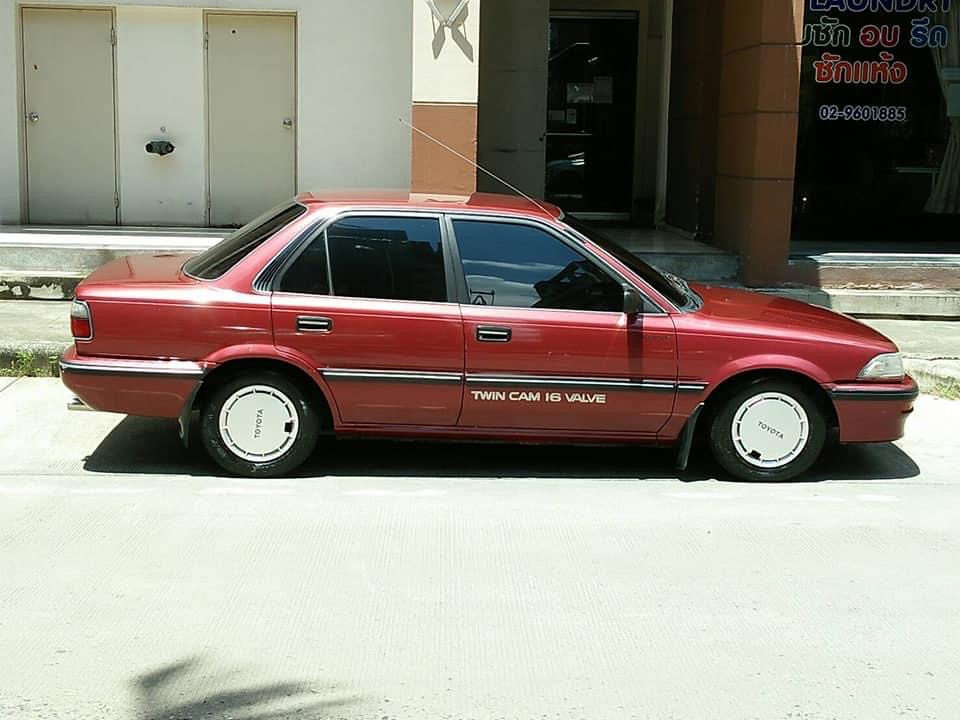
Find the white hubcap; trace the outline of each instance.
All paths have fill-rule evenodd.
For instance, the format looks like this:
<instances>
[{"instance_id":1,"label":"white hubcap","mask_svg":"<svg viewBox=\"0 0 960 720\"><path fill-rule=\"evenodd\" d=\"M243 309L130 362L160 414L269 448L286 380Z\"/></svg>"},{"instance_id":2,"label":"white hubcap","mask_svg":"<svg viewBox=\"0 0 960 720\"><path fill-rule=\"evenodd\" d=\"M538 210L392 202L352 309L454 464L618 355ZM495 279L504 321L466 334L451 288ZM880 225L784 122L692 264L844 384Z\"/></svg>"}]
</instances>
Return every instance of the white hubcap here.
<instances>
[{"instance_id":1,"label":"white hubcap","mask_svg":"<svg viewBox=\"0 0 960 720\"><path fill-rule=\"evenodd\" d=\"M733 417L732 436L734 447L741 458L753 466L763 468L777 468L785 466L794 460L803 452L809 438L809 424L807 415L802 406L793 398L783 393L771 392L760 394L750 398L741 405Z\"/></svg>"},{"instance_id":2,"label":"white hubcap","mask_svg":"<svg viewBox=\"0 0 960 720\"><path fill-rule=\"evenodd\" d=\"M275 388L264 385L253 385L241 389L232 394L223 405L219 417L219 426L222 439L231 452L244 460L261 463L277 459L290 450L298 435L299 420L294 404L286 395Z\"/></svg>"}]
</instances>

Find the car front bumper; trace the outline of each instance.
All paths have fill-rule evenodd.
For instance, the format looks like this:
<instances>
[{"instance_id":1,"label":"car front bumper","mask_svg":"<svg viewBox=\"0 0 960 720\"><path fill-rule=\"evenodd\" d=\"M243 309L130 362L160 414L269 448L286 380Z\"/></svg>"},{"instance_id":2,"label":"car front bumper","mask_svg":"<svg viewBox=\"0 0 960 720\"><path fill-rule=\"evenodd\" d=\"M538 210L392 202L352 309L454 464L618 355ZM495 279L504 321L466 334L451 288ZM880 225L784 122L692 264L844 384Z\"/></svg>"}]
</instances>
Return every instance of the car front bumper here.
<instances>
[{"instance_id":1,"label":"car front bumper","mask_svg":"<svg viewBox=\"0 0 960 720\"><path fill-rule=\"evenodd\" d=\"M906 419L913 412L914 403L918 396L918 386L911 377L907 376L899 383L842 383L829 386L827 390L835 405L840 427L840 441L845 443L893 441L903 437Z\"/></svg>"},{"instance_id":2,"label":"car front bumper","mask_svg":"<svg viewBox=\"0 0 960 720\"><path fill-rule=\"evenodd\" d=\"M175 360L125 359L78 355L74 346L61 356L60 367L62 381L82 404L93 410L149 417L179 419L182 410L203 378L206 368L194 362Z\"/></svg>"}]
</instances>

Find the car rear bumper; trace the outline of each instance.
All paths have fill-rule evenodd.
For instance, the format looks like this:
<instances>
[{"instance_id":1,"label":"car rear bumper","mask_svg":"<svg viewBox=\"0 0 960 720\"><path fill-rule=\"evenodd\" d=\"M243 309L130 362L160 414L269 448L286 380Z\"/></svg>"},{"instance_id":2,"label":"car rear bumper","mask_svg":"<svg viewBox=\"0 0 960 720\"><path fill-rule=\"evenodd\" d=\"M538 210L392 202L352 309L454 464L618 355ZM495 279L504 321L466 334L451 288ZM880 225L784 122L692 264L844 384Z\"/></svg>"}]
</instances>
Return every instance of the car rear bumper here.
<instances>
[{"instance_id":1,"label":"car rear bumper","mask_svg":"<svg viewBox=\"0 0 960 720\"><path fill-rule=\"evenodd\" d=\"M184 405L193 394L207 370L199 364L187 361L104 358L78 355L75 348L70 348L60 359L60 369L63 382L76 396L82 404L94 410L150 417L179 418Z\"/></svg>"},{"instance_id":2,"label":"car rear bumper","mask_svg":"<svg viewBox=\"0 0 960 720\"><path fill-rule=\"evenodd\" d=\"M901 383L855 383L837 384L827 388L836 409L840 427L840 441L849 443L860 442L885 442L903 438L906 419L913 411L915 401L918 396L918 386L912 378L907 375Z\"/></svg>"}]
</instances>

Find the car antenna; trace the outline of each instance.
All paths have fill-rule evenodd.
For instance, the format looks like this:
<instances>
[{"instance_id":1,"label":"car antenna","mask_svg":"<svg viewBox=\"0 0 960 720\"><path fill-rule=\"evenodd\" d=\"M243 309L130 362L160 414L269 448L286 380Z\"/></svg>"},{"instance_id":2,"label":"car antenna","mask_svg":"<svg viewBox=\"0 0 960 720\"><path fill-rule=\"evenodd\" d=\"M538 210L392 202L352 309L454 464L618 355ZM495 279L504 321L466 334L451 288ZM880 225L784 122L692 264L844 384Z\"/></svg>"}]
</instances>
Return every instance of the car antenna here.
<instances>
[{"instance_id":1,"label":"car antenna","mask_svg":"<svg viewBox=\"0 0 960 720\"><path fill-rule=\"evenodd\" d=\"M403 118L404 117L398 117L399 122L405 125L415 132L421 135L494 179L535 205L548 216L553 216L556 214L549 210L542 204L518 188L454 149L428 133L418 128Z\"/></svg>"}]
</instances>

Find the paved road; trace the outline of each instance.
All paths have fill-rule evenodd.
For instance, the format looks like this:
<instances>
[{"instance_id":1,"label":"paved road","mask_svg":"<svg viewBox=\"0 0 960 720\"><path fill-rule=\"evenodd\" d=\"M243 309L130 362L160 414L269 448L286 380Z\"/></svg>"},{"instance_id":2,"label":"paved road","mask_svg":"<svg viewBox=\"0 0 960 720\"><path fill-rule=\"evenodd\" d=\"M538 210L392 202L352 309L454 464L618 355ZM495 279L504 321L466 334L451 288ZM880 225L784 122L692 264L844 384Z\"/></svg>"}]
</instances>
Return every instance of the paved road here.
<instances>
[{"instance_id":1,"label":"paved road","mask_svg":"<svg viewBox=\"0 0 960 720\"><path fill-rule=\"evenodd\" d=\"M668 453L630 450L478 447L366 442L325 446L303 478L268 482L220 478L201 456L180 450L172 424L64 411L65 392L55 380L0 381L0 718L644 718L666 720L958 718L960 705L960 453L956 441L960 404L923 397L903 443L837 451L809 482L771 486L716 482L706 461L675 478Z\"/></svg>"}]
</instances>

